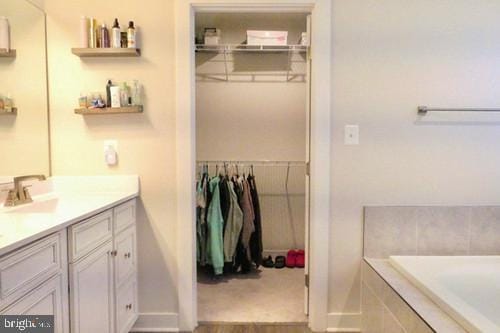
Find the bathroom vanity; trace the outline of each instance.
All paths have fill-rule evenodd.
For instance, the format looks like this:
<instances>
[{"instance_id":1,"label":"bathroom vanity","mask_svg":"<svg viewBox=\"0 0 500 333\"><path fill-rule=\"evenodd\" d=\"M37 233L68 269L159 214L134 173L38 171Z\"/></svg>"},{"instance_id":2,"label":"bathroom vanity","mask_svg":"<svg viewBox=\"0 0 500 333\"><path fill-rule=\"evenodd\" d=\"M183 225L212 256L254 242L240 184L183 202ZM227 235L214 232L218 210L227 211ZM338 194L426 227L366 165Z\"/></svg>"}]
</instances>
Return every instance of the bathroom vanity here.
<instances>
[{"instance_id":1,"label":"bathroom vanity","mask_svg":"<svg viewBox=\"0 0 500 333\"><path fill-rule=\"evenodd\" d=\"M54 315L55 332L67 332L82 333L89 332L116 333L129 332L137 318L137 273L136 200L139 190L137 176L118 176L114 177L55 177L43 182L33 184L33 203L14 207L0 207L0 314L21 314Z\"/></svg>"}]
</instances>

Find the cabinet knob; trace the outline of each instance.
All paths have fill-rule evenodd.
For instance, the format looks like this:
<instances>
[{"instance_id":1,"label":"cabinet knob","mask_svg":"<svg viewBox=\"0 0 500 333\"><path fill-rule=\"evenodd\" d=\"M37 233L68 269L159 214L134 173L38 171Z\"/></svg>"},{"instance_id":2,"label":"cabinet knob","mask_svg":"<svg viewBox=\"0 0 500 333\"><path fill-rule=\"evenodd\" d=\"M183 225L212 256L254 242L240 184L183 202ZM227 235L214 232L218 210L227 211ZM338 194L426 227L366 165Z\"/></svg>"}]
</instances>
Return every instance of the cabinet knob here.
<instances>
[{"instance_id":1,"label":"cabinet knob","mask_svg":"<svg viewBox=\"0 0 500 333\"><path fill-rule=\"evenodd\" d=\"M124 258L130 258L131 257L131 253L129 252L127 254L126 252L124 256L126 257Z\"/></svg>"},{"instance_id":2,"label":"cabinet knob","mask_svg":"<svg viewBox=\"0 0 500 333\"><path fill-rule=\"evenodd\" d=\"M114 250L109 253L113 256L116 256L117 254L117 250Z\"/></svg>"},{"instance_id":3,"label":"cabinet knob","mask_svg":"<svg viewBox=\"0 0 500 333\"><path fill-rule=\"evenodd\" d=\"M126 307L127 310L131 310L132 308L132 304L127 304Z\"/></svg>"}]
</instances>

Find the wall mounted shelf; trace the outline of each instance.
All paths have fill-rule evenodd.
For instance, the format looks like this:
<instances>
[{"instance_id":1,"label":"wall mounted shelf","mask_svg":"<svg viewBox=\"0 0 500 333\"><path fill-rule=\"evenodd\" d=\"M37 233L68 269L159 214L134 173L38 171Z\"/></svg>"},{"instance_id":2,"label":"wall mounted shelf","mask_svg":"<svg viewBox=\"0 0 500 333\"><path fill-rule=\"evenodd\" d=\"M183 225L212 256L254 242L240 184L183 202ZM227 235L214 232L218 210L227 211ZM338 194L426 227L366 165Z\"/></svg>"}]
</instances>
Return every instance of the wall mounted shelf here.
<instances>
[{"instance_id":1,"label":"wall mounted shelf","mask_svg":"<svg viewBox=\"0 0 500 333\"><path fill-rule=\"evenodd\" d=\"M14 49L10 49L10 51L8 51L5 49L0 49L0 58L15 58L17 54L16 50Z\"/></svg>"},{"instance_id":2,"label":"wall mounted shelf","mask_svg":"<svg viewBox=\"0 0 500 333\"><path fill-rule=\"evenodd\" d=\"M143 106L127 106L129 107L109 108L82 108L76 109L74 110L75 114L88 115L96 115L115 114L138 113L142 113L143 111Z\"/></svg>"},{"instance_id":3,"label":"wall mounted shelf","mask_svg":"<svg viewBox=\"0 0 500 333\"><path fill-rule=\"evenodd\" d=\"M3 109L0 109L0 115L17 115L17 108L12 108L12 112L8 112Z\"/></svg>"},{"instance_id":4,"label":"wall mounted shelf","mask_svg":"<svg viewBox=\"0 0 500 333\"><path fill-rule=\"evenodd\" d=\"M133 48L72 48L71 50L73 54L78 56L82 58L87 57L139 57L141 54L141 50Z\"/></svg>"},{"instance_id":5,"label":"wall mounted shelf","mask_svg":"<svg viewBox=\"0 0 500 333\"><path fill-rule=\"evenodd\" d=\"M245 52L274 53L287 52L293 52L306 53L309 47L305 45L297 45L275 46L257 45L235 44L227 44L213 45L197 44L195 47L196 52L209 52L222 53Z\"/></svg>"}]
</instances>

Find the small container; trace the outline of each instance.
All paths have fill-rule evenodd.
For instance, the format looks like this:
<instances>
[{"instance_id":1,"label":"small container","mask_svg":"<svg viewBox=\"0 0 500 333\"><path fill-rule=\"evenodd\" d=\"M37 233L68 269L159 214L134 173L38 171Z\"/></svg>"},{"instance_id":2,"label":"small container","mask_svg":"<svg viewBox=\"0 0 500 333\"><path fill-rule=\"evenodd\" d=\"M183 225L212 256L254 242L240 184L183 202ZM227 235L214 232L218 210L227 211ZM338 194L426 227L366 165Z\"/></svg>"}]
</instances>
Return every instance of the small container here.
<instances>
[{"instance_id":1,"label":"small container","mask_svg":"<svg viewBox=\"0 0 500 333\"><path fill-rule=\"evenodd\" d=\"M117 108L121 106L120 101L120 87L116 86L112 86L110 87L111 99L111 107L113 108Z\"/></svg>"},{"instance_id":2,"label":"small container","mask_svg":"<svg viewBox=\"0 0 500 333\"><path fill-rule=\"evenodd\" d=\"M260 45L269 46L286 46L287 42L288 32L286 31L267 31L247 30L247 44L256 46Z\"/></svg>"},{"instance_id":3,"label":"small container","mask_svg":"<svg viewBox=\"0 0 500 333\"><path fill-rule=\"evenodd\" d=\"M90 18L89 21L89 47L92 48L96 48L97 46L96 24L96 22L94 18Z\"/></svg>"},{"instance_id":4,"label":"small container","mask_svg":"<svg viewBox=\"0 0 500 333\"><path fill-rule=\"evenodd\" d=\"M106 24L103 23L100 30L101 42L100 47L103 48L109 48L110 46L110 40L109 31L107 28Z\"/></svg>"},{"instance_id":5,"label":"small container","mask_svg":"<svg viewBox=\"0 0 500 333\"><path fill-rule=\"evenodd\" d=\"M116 48L120 48L121 46L121 31L118 20L116 17L112 28L111 45L111 47Z\"/></svg>"},{"instance_id":6,"label":"small container","mask_svg":"<svg viewBox=\"0 0 500 333\"><path fill-rule=\"evenodd\" d=\"M138 81L139 80L134 80L133 83L131 95L132 99L131 104L135 106L139 106L142 105L142 88Z\"/></svg>"},{"instance_id":7,"label":"small container","mask_svg":"<svg viewBox=\"0 0 500 333\"><path fill-rule=\"evenodd\" d=\"M82 108L87 108L88 106L88 97L86 95L82 94L81 94L79 98L79 107Z\"/></svg>"},{"instance_id":8,"label":"small container","mask_svg":"<svg viewBox=\"0 0 500 333\"><path fill-rule=\"evenodd\" d=\"M130 21L129 24L127 31L127 47L130 48L136 48L136 32L133 21Z\"/></svg>"},{"instance_id":9,"label":"small container","mask_svg":"<svg viewBox=\"0 0 500 333\"><path fill-rule=\"evenodd\" d=\"M82 15L80 22L80 47L83 48L88 48L89 46L89 21L87 17L83 16Z\"/></svg>"},{"instance_id":10,"label":"small container","mask_svg":"<svg viewBox=\"0 0 500 333\"><path fill-rule=\"evenodd\" d=\"M120 33L121 39L121 48L127 48L128 46L127 36L127 32L122 32Z\"/></svg>"},{"instance_id":11,"label":"small container","mask_svg":"<svg viewBox=\"0 0 500 333\"><path fill-rule=\"evenodd\" d=\"M129 92L129 88L126 83L127 82L123 82L121 85L120 90L120 104L122 107L129 106L130 104L129 98L130 94Z\"/></svg>"},{"instance_id":12,"label":"small container","mask_svg":"<svg viewBox=\"0 0 500 333\"><path fill-rule=\"evenodd\" d=\"M309 45L308 36L307 32L302 32L301 34L300 45L304 46L308 46Z\"/></svg>"},{"instance_id":13,"label":"small container","mask_svg":"<svg viewBox=\"0 0 500 333\"><path fill-rule=\"evenodd\" d=\"M0 16L0 52L9 52L10 50L10 27L9 22L7 18L3 16Z\"/></svg>"},{"instance_id":14,"label":"small container","mask_svg":"<svg viewBox=\"0 0 500 333\"><path fill-rule=\"evenodd\" d=\"M219 45L221 40L221 33L220 29L214 28L205 28L204 31L204 44L207 45Z\"/></svg>"}]
</instances>

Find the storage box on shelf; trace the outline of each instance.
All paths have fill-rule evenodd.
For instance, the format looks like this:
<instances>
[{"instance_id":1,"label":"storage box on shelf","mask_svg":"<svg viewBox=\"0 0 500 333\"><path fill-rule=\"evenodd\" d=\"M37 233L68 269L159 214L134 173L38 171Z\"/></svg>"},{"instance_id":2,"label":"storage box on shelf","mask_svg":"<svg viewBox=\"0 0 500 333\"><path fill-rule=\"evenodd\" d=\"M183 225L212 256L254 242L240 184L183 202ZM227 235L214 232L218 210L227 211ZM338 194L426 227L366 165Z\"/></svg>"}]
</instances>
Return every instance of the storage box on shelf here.
<instances>
[{"instance_id":1,"label":"storage box on shelf","mask_svg":"<svg viewBox=\"0 0 500 333\"><path fill-rule=\"evenodd\" d=\"M8 51L5 49L0 49L0 58L15 58L17 54L17 53L15 49L11 49Z\"/></svg>"}]
</instances>

